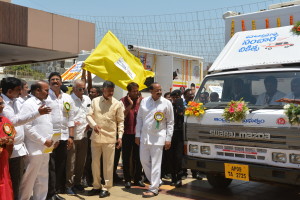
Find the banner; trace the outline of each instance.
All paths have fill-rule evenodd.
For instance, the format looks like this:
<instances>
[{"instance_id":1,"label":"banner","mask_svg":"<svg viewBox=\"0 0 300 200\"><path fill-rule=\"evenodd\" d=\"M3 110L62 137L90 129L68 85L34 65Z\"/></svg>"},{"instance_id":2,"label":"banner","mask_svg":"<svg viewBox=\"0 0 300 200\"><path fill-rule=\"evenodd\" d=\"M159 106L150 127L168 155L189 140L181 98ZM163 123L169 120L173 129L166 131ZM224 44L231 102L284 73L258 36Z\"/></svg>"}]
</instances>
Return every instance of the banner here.
<instances>
[{"instance_id":1,"label":"banner","mask_svg":"<svg viewBox=\"0 0 300 200\"><path fill-rule=\"evenodd\" d=\"M84 62L83 69L87 70L105 80L111 81L118 86L125 90L127 85L131 82L135 82L139 85L139 89L141 90L148 87L144 83L147 77L154 77L154 72L149 71L145 70L143 65L138 58L131 54L112 32L108 30L108 33L104 36L102 40L98 46Z\"/></svg>"}]
</instances>

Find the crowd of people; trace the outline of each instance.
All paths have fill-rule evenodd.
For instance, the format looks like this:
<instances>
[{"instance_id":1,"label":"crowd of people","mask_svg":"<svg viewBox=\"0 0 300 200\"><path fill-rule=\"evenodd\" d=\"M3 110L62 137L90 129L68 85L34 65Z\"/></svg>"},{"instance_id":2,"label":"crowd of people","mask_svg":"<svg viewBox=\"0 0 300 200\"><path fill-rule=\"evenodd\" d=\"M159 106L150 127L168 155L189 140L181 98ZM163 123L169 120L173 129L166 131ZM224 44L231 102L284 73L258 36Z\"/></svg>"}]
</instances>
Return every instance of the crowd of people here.
<instances>
[{"instance_id":1,"label":"crowd of people","mask_svg":"<svg viewBox=\"0 0 300 200\"><path fill-rule=\"evenodd\" d=\"M162 178L170 174L172 186L179 187L183 184L181 180L187 172L181 166L183 151L183 133L184 109L188 102L195 96L191 89L183 90L175 90L162 96L162 89L160 84L155 82L149 87L151 96L143 98L139 90L139 85L133 82L127 85L128 94L120 100L113 98L115 85L109 81L104 82L101 90L97 87L90 88L87 96L86 83L82 80L74 81L70 95L65 92L60 74L53 71L48 77L48 81L37 81L32 84L30 89L25 81L12 77L5 78L1 81L2 93L0 97L0 156L0 199L41 200L65 199L58 194L64 193L71 195L81 194L89 196L97 195L101 198L109 196L114 181L121 179L116 173L121 151L123 167L124 185L127 190L133 185L144 188L144 181L149 181L149 189L143 193L143 197L152 197L158 195L159 187L162 183ZM85 190L85 186L93 186L91 190ZM197 178L197 172L193 172L193 176Z\"/></svg>"}]
</instances>

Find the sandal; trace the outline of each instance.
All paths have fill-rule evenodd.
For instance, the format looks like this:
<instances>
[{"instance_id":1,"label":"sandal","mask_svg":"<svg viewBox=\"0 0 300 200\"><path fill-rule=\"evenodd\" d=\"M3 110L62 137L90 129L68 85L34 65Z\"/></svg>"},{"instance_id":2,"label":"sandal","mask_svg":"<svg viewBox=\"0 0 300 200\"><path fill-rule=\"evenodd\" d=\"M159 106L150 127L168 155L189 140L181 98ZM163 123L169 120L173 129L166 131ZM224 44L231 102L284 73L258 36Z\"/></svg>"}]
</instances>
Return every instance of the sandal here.
<instances>
[{"instance_id":1,"label":"sandal","mask_svg":"<svg viewBox=\"0 0 300 200\"><path fill-rule=\"evenodd\" d=\"M142 197L145 198L149 198L157 196L158 194L151 191L146 191L145 193L144 191Z\"/></svg>"}]
</instances>

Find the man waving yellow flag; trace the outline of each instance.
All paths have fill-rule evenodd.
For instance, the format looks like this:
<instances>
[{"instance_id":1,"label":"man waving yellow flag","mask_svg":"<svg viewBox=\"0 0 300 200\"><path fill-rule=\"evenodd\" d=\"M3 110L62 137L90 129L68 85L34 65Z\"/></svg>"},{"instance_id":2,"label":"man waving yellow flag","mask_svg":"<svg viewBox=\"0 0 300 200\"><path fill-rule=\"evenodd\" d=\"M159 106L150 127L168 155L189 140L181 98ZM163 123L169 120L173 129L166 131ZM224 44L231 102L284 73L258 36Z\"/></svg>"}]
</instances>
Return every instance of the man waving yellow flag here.
<instances>
[{"instance_id":1,"label":"man waving yellow flag","mask_svg":"<svg viewBox=\"0 0 300 200\"><path fill-rule=\"evenodd\" d=\"M111 31L108 31L98 46L84 62L85 63L83 69L87 70L105 80L111 81L126 91L126 86L131 82L136 82L139 86L139 90L143 89L147 87L144 83L147 77L154 77L154 72L149 71L145 70L142 64L139 59L129 52L125 47Z\"/></svg>"}]
</instances>

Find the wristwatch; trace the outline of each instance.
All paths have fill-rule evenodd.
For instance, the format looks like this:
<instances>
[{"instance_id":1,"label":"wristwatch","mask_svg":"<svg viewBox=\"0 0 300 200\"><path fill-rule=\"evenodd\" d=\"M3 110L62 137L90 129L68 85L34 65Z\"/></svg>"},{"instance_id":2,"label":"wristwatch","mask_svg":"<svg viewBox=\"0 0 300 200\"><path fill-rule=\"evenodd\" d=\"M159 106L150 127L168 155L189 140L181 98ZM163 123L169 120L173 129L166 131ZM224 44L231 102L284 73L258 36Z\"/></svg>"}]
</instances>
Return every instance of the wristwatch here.
<instances>
[{"instance_id":1,"label":"wristwatch","mask_svg":"<svg viewBox=\"0 0 300 200\"><path fill-rule=\"evenodd\" d=\"M74 140L74 136L69 136L69 139L70 137L73 141Z\"/></svg>"}]
</instances>

